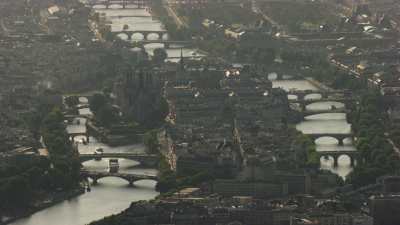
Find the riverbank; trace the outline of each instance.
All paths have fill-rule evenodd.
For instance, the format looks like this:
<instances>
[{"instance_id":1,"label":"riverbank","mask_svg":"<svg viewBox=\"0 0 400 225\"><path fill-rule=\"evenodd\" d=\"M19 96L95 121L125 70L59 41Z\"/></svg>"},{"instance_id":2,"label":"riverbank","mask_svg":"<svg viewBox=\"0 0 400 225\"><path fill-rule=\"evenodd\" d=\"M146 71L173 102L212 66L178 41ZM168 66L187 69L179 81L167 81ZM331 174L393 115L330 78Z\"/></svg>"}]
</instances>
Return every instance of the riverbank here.
<instances>
[{"instance_id":1,"label":"riverbank","mask_svg":"<svg viewBox=\"0 0 400 225\"><path fill-rule=\"evenodd\" d=\"M85 189L82 187L66 192L58 193L53 193L54 195L50 196L51 200L47 199L50 197L49 196L44 200L36 204L30 208L17 213L18 215L11 216L9 217L3 216L0 220L0 225L5 225L30 216L40 211L53 206L66 200L69 200L79 196L85 193Z\"/></svg>"}]
</instances>

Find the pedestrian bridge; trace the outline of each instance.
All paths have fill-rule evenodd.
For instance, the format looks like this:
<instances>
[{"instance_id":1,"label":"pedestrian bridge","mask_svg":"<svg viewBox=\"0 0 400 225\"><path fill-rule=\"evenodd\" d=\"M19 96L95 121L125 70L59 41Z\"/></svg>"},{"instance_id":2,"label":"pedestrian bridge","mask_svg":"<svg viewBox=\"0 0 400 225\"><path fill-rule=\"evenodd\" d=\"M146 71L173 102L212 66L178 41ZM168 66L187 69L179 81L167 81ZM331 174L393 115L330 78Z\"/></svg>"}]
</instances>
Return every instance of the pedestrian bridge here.
<instances>
[{"instance_id":1,"label":"pedestrian bridge","mask_svg":"<svg viewBox=\"0 0 400 225\"><path fill-rule=\"evenodd\" d=\"M97 184L100 179L107 177L117 177L126 180L130 184L128 185L133 186L136 181L143 180L151 180L158 181L158 177L157 175L137 174L123 173L117 172L119 173L104 172L92 171L82 170L81 172L81 176L85 178L89 178L92 180L93 184Z\"/></svg>"}]
</instances>

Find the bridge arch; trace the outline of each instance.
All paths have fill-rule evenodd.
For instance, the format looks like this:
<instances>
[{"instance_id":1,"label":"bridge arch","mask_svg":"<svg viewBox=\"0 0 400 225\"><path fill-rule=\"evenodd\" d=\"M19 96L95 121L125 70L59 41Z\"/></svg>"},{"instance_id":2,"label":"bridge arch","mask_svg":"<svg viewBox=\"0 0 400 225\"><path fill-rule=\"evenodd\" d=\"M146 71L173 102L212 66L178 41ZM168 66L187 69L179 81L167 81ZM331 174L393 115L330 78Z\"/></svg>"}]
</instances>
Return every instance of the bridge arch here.
<instances>
[{"instance_id":1,"label":"bridge arch","mask_svg":"<svg viewBox=\"0 0 400 225\"><path fill-rule=\"evenodd\" d=\"M131 38L130 35L129 35L126 33L118 33L116 36L121 39L124 40L129 40Z\"/></svg>"},{"instance_id":2,"label":"bridge arch","mask_svg":"<svg viewBox=\"0 0 400 225\"><path fill-rule=\"evenodd\" d=\"M157 176L153 175L143 175L131 174L119 173L99 172L84 172L82 175L87 178L91 179L93 184L97 184L101 179L108 177L114 177L119 178L125 180L129 183L130 186L133 186L135 182L142 180L152 180L157 182L158 180Z\"/></svg>"},{"instance_id":3,"label":"bridge arch","mask_svg":"<svg viewBox=\"0 0 400 225\"><path fill-rule=\"evenodd\" d=\"M353 167L355 166L357 156L357 152L345 152L335 151L333 152L318 152L320 155L320 161L321 159L332 158L333 160L333 165L334 167L338 167L339 163L339 159L343 157L348 157L350 160L350 166Z\"/></svg>"},{"instance_id":4,"label":"bridge arch","mask_svg":"<svg viewBox=\"0 0 400 225\"><path fill-rule=\"evenodd\" d=\"M336 139L339 146L343 146L349 141L353 139L353 135L344 133L334 134L327 133L325 134L308 134L309 137L313 140L316 145L318 140L319 140L319 142L323 140L324 139L329 138Z\"/></svg>"},{"instance_id":5,"label":"bridge arch","mask_svg":"<svg viewBox=\"0 0 400 225\"><path fill-rule=\"evenodd\" d=\"M161 35L161 40L168 40L169 38L169 34L167 33L165 33Z\"/></svg>"},{"instance_id":6,"label":"bridge arch","mask_svg":"<svg viewBox=\"0 0 400 225\"><path fill-rule=\"evenodd\" d=\"M155 32L148 32L150 33L146 34L145 40L158 40L162 39L163 34L162 34Z\"/></svg>"},{"instance_id":7,"label":"bridge arch","mask_svg":"<svg viewBox=\"0 0 400 225\"><path fill-rule=\"evenodd\" d=\"M304 100L322 100L323 98L322 99L322 94L320 93L310 93L312 94L308 94L304 96Z\"/></svg>"},{"instance_id":8,"label":"bridge arch","mask_svg":"<svg viewBox=\"0 0 400 225\"><path fill-rule=\"evenodd\" d=\"M69 135L69 140L72 142L74 142L75 138L79 136L81 136L85 137L85 141L88 142L90 141L90 137L88 133L72 133L67 135Z\"/></svg>"},{"instance_id":9,"label":"bridge arch","mask_svg":"<svg viewBox=\"0 0 400 225\"><path fill-rule=\"evenodd\" d=\"M337 138L329 136L323 136L316 138L314 141L315 144L320 145L339 145L339 140Z\"/></svg>"},{"instance_id":10,"label":"bridge arch","mask_svg":"<svg viewBox=\"0 0 400 225\"><path fill-rule=\"evenodd\" d=\"M147 36L144 34L140 32L132 32L130 35L129 40L135 40L140 41L147 40Z\"/></svg>"}]
</instances>

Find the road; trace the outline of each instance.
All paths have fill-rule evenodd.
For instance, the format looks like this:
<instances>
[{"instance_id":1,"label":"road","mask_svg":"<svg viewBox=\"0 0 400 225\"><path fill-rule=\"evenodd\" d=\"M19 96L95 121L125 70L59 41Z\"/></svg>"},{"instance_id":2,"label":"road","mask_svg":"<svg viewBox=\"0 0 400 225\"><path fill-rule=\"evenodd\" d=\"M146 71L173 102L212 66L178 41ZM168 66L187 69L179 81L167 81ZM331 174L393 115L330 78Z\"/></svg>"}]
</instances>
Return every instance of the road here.
<instances>
[{"instance_id":1,"label":"road","mask_svg":"<svg viewBox=\"0 0 400 225\"><path fill-rule=\"evenodd\" d=\"M178 28L185 27L187 28L189 26L184 22L182 20L171 7L168 1L167 1L163 2L163 4L164 6L168 12L169 15L173 17L174 20L178 27Z\"/></svg>"},{"instance_id":2,"label":"road","mask_svg":"<svg viewBox=\"0 0 400 225\"><path fill-rule=\"evenodd\" d=\"M9 29L5 26L4 21L2 18L0 21L0 25L3 31L6 36L9 35Z\"/></svg>"},{"instance_id":3,"label":"road","mask_svg":"<svg viewBox=\"0 0 400 225\"><path fill-rule=\"evenodd\" d=\"M400 150L390 138L387 138L387 140L392 146L394 150L400 159Z\"/></svg>"}]
</instances>

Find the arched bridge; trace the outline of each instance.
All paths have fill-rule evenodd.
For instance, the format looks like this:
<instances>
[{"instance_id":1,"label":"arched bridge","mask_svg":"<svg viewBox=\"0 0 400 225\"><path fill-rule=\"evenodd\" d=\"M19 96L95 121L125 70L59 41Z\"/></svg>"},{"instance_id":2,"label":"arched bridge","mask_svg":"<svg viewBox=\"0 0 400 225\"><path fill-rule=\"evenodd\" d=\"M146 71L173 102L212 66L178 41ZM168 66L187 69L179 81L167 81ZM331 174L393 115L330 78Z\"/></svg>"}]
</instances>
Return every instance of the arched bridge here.
<instances>
[{"instance_id":1,"label":"arched bridge","mask_svg":"<svg viewBox=\"0 0 400 225\"><path fill-rule=\"evenodd\" d=\"M354 135L351 133L316 133L314 134L305 134L309 137L315 142L318 139L324 137L330 137L334 138L338 141L338 145L341 146L345 145L344 144L344 139L349 138L353 139Z\"/></svg>"},{"instance_id":2,"label":"arched bridge","mask_svg":"<svg viewBox=\"0 0 400 225\"><path fill-rule=\"evenodd\" d=\"M329 90L331 91L325 90L290 90L286 93L288 93L288 95L293 95L297 96L297 100L305 100L306 98L306 96L314 95L316 94L320 95L322 99L327 99L329 95L336 95L340 94L346 96L344 97L349 97L351 93L347 91L337 90Z\"/></svg>"},{"instance_id":3,"label":"arched bridge","mask_svg":"<svg viewBox=\"0 0 400 225\"><path fill-rule=\"evenodd\" d=\"M327 157L331 156L334 160L334 167L337 167L338 165L338 160L340 156L347 155L350 159L350 165L353 167L355 165L355 161L357 160L359 156L359 152L356 150L351 150L347 151L317 151L317 153L319 156L319 158L323 157Z\"/></svg>"},{"instance_id":4,"label":"arched bridge","mask_svg":"<svg viewBox=\"0 0 400 225\"><path fill-rule=\"evenodd\" d=\"M116 5L120 6L124 9L128 8L128 4L130 6L136 6L136 8L145 8L146 5L148 5L149 0L95 0L93 1L94 0L90 1L85 5L92 7L96 5L101 5L105 6L106 9L110 9L112 5Z\"/></svg>"},{"instance_id":5,"label":"arched bridge","mask_svg":"<svg viewBox=\"0 0 400 225\"><path fill-rule=\"evenodd\" d=\"M165 49L180 49L185 47L187 48L192 46L193 44L192 42L188 41L180 41L170 40L166 40L162 39L164 40L145 40L135 41L132 45L131 47L135 47L144 48L144 45L149 44L163 44ZM176 46L171 46L171 45L175 45Z\"/></svg>"},{"instance_id":6,"label":"arched bridge","mask_svg":"<svg viewBox=\"0 0 400 225\"><path fill-rule=\"evenodd\" d=\"M306 106L310 104L321 102L331 101L332 102L340 102L344 104L345 106L355 101L353 100L356 100L350 97L332 97L326 96L319 98L306 99L304 95L303 99L289 99L289 103L295 103L299 104L301 109L304 111L306 110Z\"/></svg>"},{"instance_id":7,"label":"arched bridge","mask_svg":"<svg viewBox=\"0 0 400 225\"><path fill-rule=\"evenodd\" d=\"M139 42L144 41L148 41L150 35L155 35L157 36L156 40L161 40L166 39L163 37L168 34L166 30L159 30L155 31L147 30L138 30L132 31L122 30L124 31L119 31L111 32L116 36L123 34L126 35L128 40L132 40L132 36L135 34L139 34L143 35L143 40L136 41Z\"/></svg>"},{"instance_id":8,"label":"arched bridge","mask_svg":"<svg viewBox=\"0 0 400 225\"><path fill-rule=\"evenodd\" d=\"M304 110L300 112L299 112L303 117L307 117L308 116L317 114L332 113L346 113L346 114L350 112L350 110L343 108L339 108L335 109L331 109L315 110Z\"/></svg>"},{"instance_id":9,"label":"arched bridge","mask_svg":"<svg viewBox=\"0 0 400 225\"><path fill-rule=\"evenodd\" d=\"M93 184L97 184L99 179L101 179L105 177L117 177L125 180L128 181L130 186L133 186L134 182L138 181L139 180L153 180L158 181L158 176L156 175L137 174L123 173L100 172L94 171L88 171L85 170L81 171L81 176L85 178L89 178L93 180Z\"/></svg>"},{"instance_id":10,"label":"arched bridge","mask_svg":"<svg viewBox=\"0 0 400 225\"><path fill-rule=\"evenodd\" d=\"M75 133L70 133L68 134L69 136L70 141L72 141L76 138L74 137L80 136L84 136L86 141L86 142L90 142L90 137L88 132L77 132Z\"/></svg>"},{"instance_id":11,"label":"arched bridge","mask_svg":"<svg viewBox=\"0 0 400 225\"><path fill-rule=\"evenodd\" d=\"M80 154L79 157L80 161L83 162L94 159L111 158L119 158L128 159L132 160L137 161L143 166L150 167L154 166L158 163L159 159L158 155L151 154L147 154L127 153L103 153L99 154Z\"/></svg>"}]
</instances>

